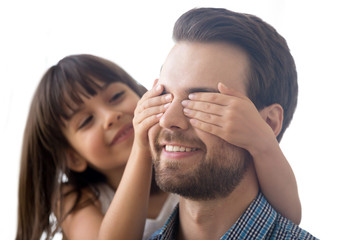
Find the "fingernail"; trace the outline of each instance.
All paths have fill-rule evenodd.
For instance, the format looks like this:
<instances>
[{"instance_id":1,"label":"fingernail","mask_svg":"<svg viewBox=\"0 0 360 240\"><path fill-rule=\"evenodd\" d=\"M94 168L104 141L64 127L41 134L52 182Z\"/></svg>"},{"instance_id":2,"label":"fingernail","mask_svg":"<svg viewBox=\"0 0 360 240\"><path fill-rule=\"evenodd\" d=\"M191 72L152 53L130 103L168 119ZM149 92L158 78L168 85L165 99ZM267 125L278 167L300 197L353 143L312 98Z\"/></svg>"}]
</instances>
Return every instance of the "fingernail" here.
<instances>
[{"instance_id":1,"label":"fingernail","mask_svg":"<svg viewBox=\"0 0 360 240\"><path fill-rule=\"evenodd\" d=\"M156 89L156 91L160 91L161 89L161 85L159 84L157 84Z\"/></svg>"},{"instance_id":2,"label":"fingernail","mask_svg":"<svg viewBox=\"0 0 360 240\"><path fill-rule=\"evenodd\" d=\"M189 114L191 110L187 108L184 108L183 110L185 114Z\"/></svg>"},{"instance_id":3,"label":"fingernail","mask_svg":"<svg viewBox=\"0 0 360 240\"><path fill-rule=\"evenodd\" d=\"M166 102L167 101L171 101L172 99L172 94L167 94L165 97Z\"/></svg>"},{"instance_id":4,"label":"fingernail","mask_svg":"<svg viewBox=\"0 0 360 240\"><path fill-rule=\"evenodd\" d=\"M190 100L184 100L180 103L185 107L188 105L189 101Z\"/></svg>"},{"instance_id":5,"label":"fingernail","mask_svg":"<svg viewBox=\"0 0 360 240\"><path fill-rule=\"evenodd\" d=\"M196 94L190 93L192 94L189 94L188 98L191 99L193 99L195 95Z\"/></svg>"},{"instance_id":6,"label":"fingernail","mask_svg":"<svg viewBox=\"0 0 360 240\"><path fill-rule=\"evenodd\" d=\"M164 108L167 109L170 105L172 103L168 103L164 105Z\"/></svg>"},{"instance_id":7,"label":"fingernail","mask_svg":"<svg viewBox=\"0 0 360 240\"><path fill-rule=\"evenodd\" d=\"M195 119L189 119L191 125L195 125L197 120Z\"/></svg>"}]
</instances>

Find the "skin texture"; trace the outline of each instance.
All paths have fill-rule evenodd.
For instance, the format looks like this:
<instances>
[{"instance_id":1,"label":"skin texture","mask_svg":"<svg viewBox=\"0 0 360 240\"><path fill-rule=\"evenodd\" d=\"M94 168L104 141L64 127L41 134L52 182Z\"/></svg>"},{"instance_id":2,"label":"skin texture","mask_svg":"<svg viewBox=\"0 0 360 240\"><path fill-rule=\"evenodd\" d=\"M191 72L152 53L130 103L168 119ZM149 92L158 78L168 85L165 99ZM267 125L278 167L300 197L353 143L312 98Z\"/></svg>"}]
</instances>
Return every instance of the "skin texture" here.
<instances>
[{"instance_id":1,"label":"skin texture","mask_svg":"<svg viewBox=\"0 0 360 240\"><path fill-rule=\"evenodd\" d=\"M283 214L293 215L291 210L299 205L295 179L291 169L281 151L275 136L281 131L283 113L280 105L275 104L258 111L246 96L246 84L249 67L249 62L244 51L236 47L222 43L206 43L178 42L171 51L163 66L159 83L164 85L165 93L171 93L174 97L173 101L161 118L159 123L150 129L149 136L159 186L165 189L175 189L183 184L181 180L198 174L204 163L214 162L223 166L234 166L232 161L236 159L240 162L246 161L248 151L253 159L243 174L238 183L230 193L219 193L212 198L203 198L190 193L180 199L180 220L179 239L217 239L222 236L242 213L255 197L259 189L258 179L263 192L272 204ZM216 158L210 161L210 156L222 149L229 149L229 153L237 154L235 158L231 158L231 154L225 155L229 158ZM190 152L170 152L165 149L165 145L172 145L192 149ZM195 184L191 181L184 184ZM221 79L222 84L218 84Z\"/></svg>"}]
</instances>

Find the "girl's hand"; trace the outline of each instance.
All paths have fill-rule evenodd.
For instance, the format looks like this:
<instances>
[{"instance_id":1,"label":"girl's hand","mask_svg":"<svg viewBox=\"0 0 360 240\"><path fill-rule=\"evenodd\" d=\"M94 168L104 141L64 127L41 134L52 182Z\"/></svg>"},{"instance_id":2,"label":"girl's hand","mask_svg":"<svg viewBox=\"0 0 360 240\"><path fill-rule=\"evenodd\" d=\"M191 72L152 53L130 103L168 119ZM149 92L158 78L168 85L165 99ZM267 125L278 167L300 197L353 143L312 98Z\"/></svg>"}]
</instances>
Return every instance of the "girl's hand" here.
<instances>
[{"instance_id":1,"label":"girl's hand","mask_svg":"<svg viewBox=\"0 0 360 240\"><path fill-rule=\"evenodd\" d=\"M220 93L193 93L189 95L189 100L184 100L182 103L184 107L184 114L190 118L190 122L192 126L201 130L215 135L236 146L246 149L251 153L254 147L263 149L268 146L260 146L261 144L265 145L268 141L265 140L271 138L271 142L275 138L275 134L259 113L252 101L241 93L228 88L223 84L219 82L218 87Z\"/></svg>"},{"instance_id":2,"label":"girl's hand","mask_svg":"<svg viewBox=\"0 0 360 240\"><path fill-rule=\"evenodd\" d=\"M280 148L276 138L276 133L278 133L282 126L282 108L277 104L273 104L258 111L253 103L243 94L228 88L223 84L219 83L218 86L220 93L198 93L190 94L189 99L183 102L185 115L190 118L190 123L196 128L215 135L236 146L246 149L252 155L261 190L274 208L288 218L297 223L301 221L301 205L298 194L296 180L291 168Z\"/></svg>"},{"instance_id":3,"label":"girl's hand","mask_svg":"<svg viewBox=\"0 0 360 240\"><path fill-rule=\"evenodd\" d=\"M156 124L167 108L173 99L171 94L160 95L163 90L163 86L157 83L153 88L144 94L137 104L137 106L134 112L133 124L135 133L135 142L142 147L149 148L148 136L148 132L149 128Z\"/></svg>"}]
</instances>

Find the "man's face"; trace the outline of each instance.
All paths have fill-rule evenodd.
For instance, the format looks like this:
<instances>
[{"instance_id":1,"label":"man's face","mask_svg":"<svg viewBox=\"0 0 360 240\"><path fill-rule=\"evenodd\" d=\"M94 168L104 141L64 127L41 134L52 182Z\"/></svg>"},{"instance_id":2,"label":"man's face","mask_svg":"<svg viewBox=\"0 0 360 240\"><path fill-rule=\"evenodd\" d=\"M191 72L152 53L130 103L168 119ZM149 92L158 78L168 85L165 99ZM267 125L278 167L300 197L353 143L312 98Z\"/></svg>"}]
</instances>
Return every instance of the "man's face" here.
<instances>
[{"instance_id":1,"label":"man's face","mask_svg":"<svg viewBox=\"0 0 360 240\"><path fill-rule=\"evenodd\" d=\"M188 118L184 115L181 101L188 99L188 95L193 92L218 92L217 87L218 82L222 82L229 87L246 94L245 85L249 70L249 62L245 52L234 46L222 43L198 43L180 42L175 45L168 56L162 68L159 83L164 85L165 92L173 93L173 101L162 117L159 123L150 129L149 136L156 174L157 183L163 190L176 193L184 197L200 200L205 200L228 196L239 183L245 171L250 156L246 151L231 144L214 135L196 129L191 126Z\"/></svg>"}]
</instances>

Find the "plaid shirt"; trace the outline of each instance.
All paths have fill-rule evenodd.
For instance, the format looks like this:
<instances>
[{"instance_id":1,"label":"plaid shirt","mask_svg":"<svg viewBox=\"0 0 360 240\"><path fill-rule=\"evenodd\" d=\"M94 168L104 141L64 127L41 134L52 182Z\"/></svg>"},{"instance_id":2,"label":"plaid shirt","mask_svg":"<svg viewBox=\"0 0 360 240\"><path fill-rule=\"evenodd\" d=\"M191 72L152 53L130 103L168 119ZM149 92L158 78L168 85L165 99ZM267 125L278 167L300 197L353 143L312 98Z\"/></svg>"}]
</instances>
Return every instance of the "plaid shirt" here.
<instances>
[{"instance_id":1,"label":"plaid shirt","mask_svg":"<svg viewBox=\"0 0 360 240\"><path fill-rule=\"evenodd\" d=\"M283 240L281 239L292 240L311 240L316 238L276 212L270 205L262 194L263 193L259 193L256 199L251 204L244 213L226 233L219 240L240 239L244 240L247 239L251 240L260 239L276 239ZM177 206L162 229L159 230L153 234L150 240L175 240L177 227L179 223L178 218L179 210Z\"/></svg>"}]
</instances>

